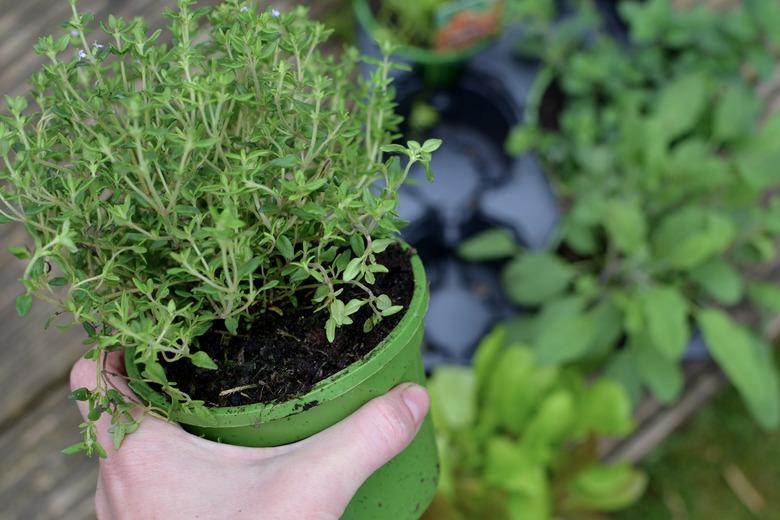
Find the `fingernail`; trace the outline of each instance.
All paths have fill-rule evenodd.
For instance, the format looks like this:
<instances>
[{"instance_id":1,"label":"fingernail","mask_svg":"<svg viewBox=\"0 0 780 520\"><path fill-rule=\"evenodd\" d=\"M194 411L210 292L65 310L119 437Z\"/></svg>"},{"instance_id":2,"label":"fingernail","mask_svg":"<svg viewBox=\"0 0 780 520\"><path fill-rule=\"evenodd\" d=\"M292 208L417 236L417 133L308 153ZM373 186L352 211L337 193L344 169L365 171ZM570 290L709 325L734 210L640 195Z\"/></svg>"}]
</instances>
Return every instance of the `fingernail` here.
<instances>
[{"instance_id":1,"label":"fingernail","mask_svg":"<svg viewBox=\"0 0 780 520\"><path fill-rule=\"evenodd\" d=\"M409 383L402 391L402 399L409 410L416 423L420 423L422 420L427 410L429 397L426 390L422 387L418 385Z\"/></svg>"}]
</instances>

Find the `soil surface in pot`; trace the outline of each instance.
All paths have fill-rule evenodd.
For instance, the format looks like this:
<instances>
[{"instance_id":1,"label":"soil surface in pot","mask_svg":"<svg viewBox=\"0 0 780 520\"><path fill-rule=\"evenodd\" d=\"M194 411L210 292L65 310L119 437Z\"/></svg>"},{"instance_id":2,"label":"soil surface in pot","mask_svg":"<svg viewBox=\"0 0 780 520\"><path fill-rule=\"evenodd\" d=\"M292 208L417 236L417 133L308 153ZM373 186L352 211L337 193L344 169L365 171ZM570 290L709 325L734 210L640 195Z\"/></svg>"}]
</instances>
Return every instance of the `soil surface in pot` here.
<instances>
[{"instance_id":1,"label":"soil surface in pot","mask_svg":"<svg viewBox=\"0 0 780 520\"><path fill-rule=\"evenodd\" d=\"M352 316L354 324L338 328L333 344L328 342L325 333L326 312L314 313L310 304L311 294L299 295L300 306L296 308L290 303L280 306L281 314L271 311L258 315L249 325L242 328L237 336L231 336L220 322L200 338L199 345L220 367L215 371L196 367L188 360L164 364L169 379L176 382L181 390L211 406L235 406L263 402L283 401L303 395L317 383L361 359L373 350L401 320L405 310L384 319L368 333L363 333L363 324L372 312L367 304ZM415 289L410 259L413 251L404 251L400 246L392 246L376 257L378 262L388 268L389 272L376 274L376 282L371 288L375 294L386 294L394 305L402 305L407 309ZM339 297L346 302L365 293L349 285Z\"/></svg>"}]
</instances>

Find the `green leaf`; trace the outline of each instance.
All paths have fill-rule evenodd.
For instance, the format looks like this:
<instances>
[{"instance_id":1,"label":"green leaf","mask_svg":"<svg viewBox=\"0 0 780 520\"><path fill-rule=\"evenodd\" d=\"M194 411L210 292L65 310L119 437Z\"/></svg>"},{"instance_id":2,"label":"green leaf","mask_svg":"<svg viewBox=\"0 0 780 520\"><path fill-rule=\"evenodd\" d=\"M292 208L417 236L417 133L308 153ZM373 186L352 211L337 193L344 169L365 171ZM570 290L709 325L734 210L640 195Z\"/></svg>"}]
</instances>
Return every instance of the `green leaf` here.
<instances>
[{"instance_id":1,"label":"green leaf","mask_svg":"<svg viewBox=\"0 0 780 520\"><path fill-rule=\"evenodd\" d=\"M167 383L167 379L165 371L161 364L155 361L148 361L145 365L142 375L146 378L158 383L162 384Z\"/></svg>"},{"instance_id":2,"label":"green leaf","mask_svg":"<svg viewBox=\"0 0 780 520\"><path fill-rule=\"evenodd\" d=\"M647 225L644 214L638 202L618 199L614 199L607 202L604 207L604 225L612 242L619 251L628 254L633 254L641 250L646 242Z\"/></svg>"},{"instance_id":3,"label":"green leaf","mask_svg":"<svg viewBox=\"0 0 780 520\"><path fill-rule=\"evenodd\" d=\"M748 295L752 302L773 313L780 314L780 287L773 283L761 282L751 282L748 286Z\"/></svg>"},{"instance_id":4,"label":"green leaf","mask_svg":"<svg viewBox=\"0 0 780 520\"><path fill-rule=\"evenodd\" d=\"M347 265L342 275L342 279L345 281L350 281L357 277L360 272L361 268L363 264L363 257L358 257L352 259Z\"/></svg>"},{"instance_id":5,"label":"green leaf","mask_svg":"<svg viewBox=\"0 0 780 520\"><path fill-rule=\"evenodd\" d=\"M435 370L427 385L431 398L431 407L437 427L449 431L465 428L473 424L476 417L476 380L474 372L469 367L443 366Z\"/></svg>"},{"instance_id":6,"label":"green leaf","mask_svg":"<svg viewBox=\"0 0 780 520\"><path fill-rule=\"evenodd\" d=\"M579 472L569 484L562 507L564 511L577 511L581 510L607 512L620 510L632 504L642 496L647 484L647 478L645 474L633 468L627 463L610 465L595 464Z\"/></svg>"},{"instance_id":7,"label":"green leaf","mask_svg":"<svg viewBox=\"0 0 780 520\"><path fill-rule=\"evenodd\" d=\"M357 299L350 299L344 307L344 316L348 316L358 311L365 302Z\"/></svg>"},{"instance_id":8,"label":"green leaf","mask_svg":"<svg viewBox=\"0 0 780 520\"><path fill-rule=\"evenodd\" d=\"M635 353L628 349L623 349L622 351L616 352L608 363L604 371L604 377L608 378L621 386L629 397L633 405L638 404L642 397L642 383L640 374L637 365Z\"/></svg>"},{"instance_id":9,"label":"green leaf","mask_svg":"<svg viewBox=\"0 0 780 520\"><path fill-rule=\"evenodd\" d=\"M537 359L540 364L559 364L580 359L589 349L595 335L595 323L591 316L584 314L571 315L573 316L562 315L542 329L535 342L534 349L537 355Z\"/></svg>"},{"instance_id":10,"label":"green leaf","mask_svg":"<svg viewBox=\"0 0 780 520\"><path fill-rule=\"evenodd\" d=\"M533 454L534 460L544 464L548 463L556 445L563 442L573 434L576 417L575 397L568 390L556 389L542 400L537 411L529 422L523 437L523 443Z\"/></svg>"},{"instance_id":11,"label":"green leaf","mask_svg":"<svg viewBox=\"0 0 780 520\"><path fill-rule=\"evenodd\" d=\"M298 160L297 156L291 155L286 156L277 158L271 161L269 165L281 168L289 168L297 164Z\"/></svg>"},{"instance_id":12,"label":"green leaf","mask_svg":"<svg viewBox=\"0 0 780 520\"><path fill-rule=\"evenodd\" d=\"M332 343L335 339L336 323L333 318L329 318L326 322L326 335L328 342Z\"/></svg>"},{"instance_id":13,"label":"green leaf","mask_svg":"<svg viewBox=\"0 0 780 520\"><path fill-rule=\"evenodd\" d=\"M574 277L574 270L568 265L553 254L545 252L533 252L520 255L506 266L503 272L504 287L513 303L531 305L541 303L563 292Z\"/></svg>"},{"instance_id":14,"label":"green leaf","mask_svg":"<svg viewBox=\"0 0 780 520\"><path fill-rule=\"evenodd\" d=\"M278 237L276 244L276 248L285 259L290 260L294 259L294 250L293 245L289 238L283 235Z\"/></svg>"},{"instance_id":15,"label":"green leaf","mask_svg":"<svg viewBox=\"0 0 780 520\"><path fill-rule=\"evenodd\" d=\"M198 367L211 370L217 370L218 366L205 351L199 351L190 355L190 360L192 364Z\"/></svg>"},{"instance_id":16,"label":"green leaf","mask_svg":"<svg viewBox=\"0 0 780 520\"><path fill-rule=\"evenodd\" d=\"M727 217L694 205L687 205L681 209L664 217L652 237L654 253L657 259L672 268L685 270L693 268L709 259L713 256L724 252L731 244L736 232L735 226Z\"/></svg>"},{"instance_id":17,"label":"green leaf","mask_svg":"<svg viewBox=\"0 0 780 520\"><path fill-rule=\"evenodd\" d=\"M780 149L776 146L780 139L780 112L775 112L763 125L759 133L751 138L736 154L735 160L738 172L753 189L762 191L776 185L780 180L780 170L777 166L780 162Z\"/></svg>"},{"instance_id":18,"label":"green leaf","mask_svg":"<svg viewBox=\"0 0 780 520\"><path fill-rule=\"evenodd\" d=\"M667 136L667 142L671 142L675 138L693 128L702 115L704 110L709 104L709 87L707 79L702 73L692 72L666 82L664 87L660 93L655 109L655 113Z\"/></svg>"},{"instance_id":19,"label":"green leaf","mask_svg":"<svg viewBox=\"0 0 780 520\"><path fill-rule=\"evenodd\" d=\"M393 304L390 299L387 295L383 294L376 297L375 304L378 310L382 311L388 308Z\"/></svg>"},{"instance_id":20,"label":"green leaf","mask_svg":"<svg viewBox=\"0 0 780 520\"><path fill-rule=\"evenodd\" d=\"M238 270L237 276L240 278L244 278L251 274L255 272L259 266L263 263L265 259L261 256L257 256L241 265Z\"/></svg>"},{"instance_id":21,"label":"green leaf","mask_svg":"<svg viewBox=\"0 0 780 520\"><path fill-rule=\"evenodd\" d=\"M423 143L422 148L424 152L430 153L434 152L439 149L442 144L443 140L436 138L428 139Z\"/></svg>"},{"instance_id":22,"label":"green leaf","mask_svg":"<svg viewBox=\"0 0 780 520\"><path fill-rule=\"evenodd\" d=\"M124 423L118 423L111 426L108 430L112 435L112 443L115 450L119 449L125 437L127 432Z\"/></svg>"},{"instance_id":23,"label":"green leaf","mask_svg":"<svg viewBox=\"0 0 780 520\"><path fill-rule=\"evenodd\" d=\"M630 433L634 426L632 401L624 388L618 383L606 378L599 378L594 381L580 397L577 406L577 429L584 434L591 432L604 436L622 436Z\"/></svg>"},{"instance_id":24,"label":"green leaf","mask_svg":"<svg viewBox=\"0 0 780 520\"><path fill-rule=\"evenodd\" d=\"M506 334L507 330L505 326L497 326L481 340L475 352L473 360L473 365L476 378L481 392L491 377L493 369L501 351L505 347Z\"/></svg>"},{"instance_id":25,"label":"green leaf","mask_svg":"<svg viewBox=\"0 0 780 520\"><path fill-rule=\"evenodd\" d=\"M394 305L382 311L381 313L383 317L387 317L396 314L402 310L404 306L400 305Z\"/></svg>"},{"instance_id":26,"label":"green leaf","mask_svg":"<svg viewBox=\"0 0 780 520\"><path fill-rule=\"evenodd\" d=\"M647 335L652 344L659 353L671 361L675 361L680 359L690 338L690 329L688 323L688 302L677 288L670 286L654 286L637 291L637 295L642 309Z\"/></svg>"},{"instance_id":27,"label":"green leaf","mask_svg":"<svg viewBox=\"0 0 780 520\"><path fill-rule=\"evenodd\" d=\"M776 370L766 354L762 352L757 339L746 329L738 325L723 311L715 309L704 309L697 314L698 322L711 354L736 387L753 415L760 424L766 428L774 428L780 424L780 387Z\"/></svg>"},{"instance_id":28,"label":"green leaf","mask_svg":"<svg viewBox=\"0 0 780 520\"><path fill-rule=\"evenodd\" d=\"M488 381L479 380L480 390L480 404L484 409L484 415L489 418L484 424L490 424L490 420L512 433L519 434L524 431L532 414L542 400L551 390L558 380L558 367L539 367L535 361L535 355L529 348L515 345L502 349ZM484 383L486 386L483 393L481 387Z\"/></svg>"},{"instance_id":29,"label":"green leaf","mask_svg":"<svg viewBox=\"0 0 780 520\"><path fill-rule=\"evenodd\" d=\"M607 298L602 300L596 307L588 312L594 323L594 335L588 355L595 356L611 353L619 340L623 332L623 315L619 308L615 305L611 298Z\"/></svg>"},{"instance_id":30,"label":"green leaf","mask_svg":"<svg viewBox=\"0 0 780 520\"><path fill-rule=\"evenodd\" d=\"M360 257L364 254L365 250L365 245L362 234L356 233L352 233L349 238L350 245L355 255Z\"/></svg>"},{"instance_id":31,"label":"green leaf","mask_svg":"<svg viewBox=\"0 0 780 520\"><path fill-rule=\"evenodd\" d=\"M69 446L62 450L62 453L66 455L71 455L82 451L86 451L86 443L80 442Z\"/></svg>"},{"instance_id":32,"label":"green leaf","mask_svg":"<svg viewBox=\"0 0 780 520\"><path fill-rule=\"evenodd\" d=\"M672 360L665 356L645 337L632 338L631 349L642 381L650 390L653 395L662 403L667 404L674 402L681 394L684 382L682 370L678 361Z\"/></svg>"},{"instance_id":33,"label":"green leaf","mask_svg":"<svg viewBox=\"0 0 780 520\"><path fill-rule=\"evenodd\" d=\"M718 302L725 305L732 305L738 303L742 297L743 289L741 276L726 260L720 257L716 257L696 267L690 271L691 278L711 297Z\"/></svg>"},{"instance_id":34,"label":"green leaf","mask_svg":"<svg viewBox=\"0 0 780 520\"><path fill-rule=\"evenodd\" d=\"M30 258L30 254L26 247L20 246L11 246L7 248L9 253L19 259L24 260Z\"/></svg>"},{"instance_id":35,"label":"green leaf","mask_svg":"<svg viewBox=\"0 0 780 520\"><path fill-rule=\"evenodd\" d=\"M512 492L521 493L526 496L533 496L545 499L545 503L548 496L548 479L545 468L542 464L536 463L533 456L521 446L503 437L496 436L489 440L486 448L484 477L486 482L495 488Z\"/></svg>"},{"instance_id":36,"label":"green leaf","mask_svg":"<svg viewBox=\"0 0 780 520\"><path fill-rule=\"evenodd\" d=\"M510 231L504 228L495 228L474 235L459 244L457 251L458 255L468 261L481 261L505 258L514 254L518 248Z\"/></svg>"},{"instance_id":37,"label":"green leaf","mask_svg":"<svg viewBox=\"0 0 780 520\"><path fill-rule=\"evenodd\" d=\"M28 293L20 294L16 299L16 309L19 316L26 316L30 311L32 307L33 302L32 295Z\"/></svg>"},{"instance_id":38,"label":"green leaf","mask_svg":"<svg viewBox=\"0 0 780 520\"><path fill-rule=\"evenodd\" d=\"M90 391L86 387L82 387L72 391L69 395L68 398L72 400L82 401L86 401L89 399Z\"/></svg>"},{"instance_id":39,"label":"green leaf","mask_svg":"<svg viewBox=\"0 0 780 520\"><path fill-rule=\"evenodd\" d=\"M239 317L236 315L227 317L224 322L226 328L232 335L236 335L238 332Z\"/></svg>"},{"instance_id":40,"label":"green leaf","mask_svg":"<svg viewBox=\"0 0 780 520\"><path fill-rule=\"evenodd\" d=\"M715 106L713 126L713 134L716 139L723 141L734 141L743 140L752 135L753 131L756 126L761 105L758 99L751 89L740 83L728 86L725 93Z\"/></svg>"},{"instance_id":41,"label":"green leaf","mask_svg":"<svg viewBox=\"0 0 780 520\"><path fill-rule=\"evenodd\" d=\"M56 287L61 287L67 285L68 281L69 280L65 277L61 276L59 277L55 277L48 280L48 284L51 286Z\"/></svg>"},{"instance_id":42,"label":"green leaf","mask_svg":"<svg viewBox=\"0 0 780 520\"><path fill-rule=\"evenodd\" d=\"M393 239L379 239L377 240L373 240L371 246L371 253L381 253L385 251L389 246L397 241Z\"/></svg>"}]
</instances>

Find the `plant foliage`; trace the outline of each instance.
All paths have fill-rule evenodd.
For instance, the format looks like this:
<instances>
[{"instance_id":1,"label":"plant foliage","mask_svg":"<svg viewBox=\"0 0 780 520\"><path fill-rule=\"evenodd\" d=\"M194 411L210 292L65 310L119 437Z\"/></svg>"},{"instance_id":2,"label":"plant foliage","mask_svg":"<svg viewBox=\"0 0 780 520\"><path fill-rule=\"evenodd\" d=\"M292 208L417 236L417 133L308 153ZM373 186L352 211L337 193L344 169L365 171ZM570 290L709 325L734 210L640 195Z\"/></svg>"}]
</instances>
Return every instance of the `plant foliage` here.
<instances>
[{"instance_id":1,"label":"plant foliage","mask_svg":"<svg viewBox=\"0 0 780 520\"><path fill-rule=\"evenodd\" d=\"M548 361L606 360L608 375L623 382L636 398L642 384L664 403L676 400L682 388L681 360L691 339L701 334L712 355L736 385L756 419L767 428L780 424L780 396L777 373L769 362L770 350L759 323L752 331L734 322L727 311L742 305L767 318L778 311L780 290L750 275L757 265L775 260L780 232L780 167L780 113L770 113L766 102L756 92L773 71L780 54L777 37L780 26L780 5L771 0L745 1L724 15L702 6L681 13L674 10L668 0L620 3L629 25L630 39L628 46L601 35L559 61L550 62L552 76L564 95L564 106L555 123L537 120L516 129L507 146L515 153L536 152L542 157L568 210L552 252L522 253L513 257L503 273L508 293L516 303L541 308L517 330Z\"/></svg>"},{"instance_id":2,"label":"plant foliage","mask_svg":"<svg viewBox=\"0 0 780 520\"><path fill-rule=\"evenodd\" d=\"M578 369L540 363L538 354L531 348L508 341L506 328L500 326L484 338L475 355L473 368L443 367L436 370L429 383L442 468L439 495L426 518L469 519L545 520L619 510L633 503L643 492L646 482L644 474L627 464L606 464L598 461L597 441L605 437L621 437L633 429L632 409L629 397L619 384L604 378L588 384Z\"/></svg>"},{"instance_id":3,"label":"plant foliage","mask_svg":"<svg viewBox=\"0 0 780 520\"><path fill-rule=\"evenodd\" d=\"M277 309L281 301L314 305L316 312L328 312L327 337L332 340L339 326L351 323L350 315L366 304L375 311L366 328L398 308L385 305L386 296L372 292L375 273L387 271L375 258L393 242L402 223L396 214L397 190L415 162L427 167L438 140L392 146L400 118L395 115L388 57L375 61L368 79L357 71L362 58L351 48L338 59L320 52L331 31L308 19L303 7L284 14L274 10L259 13L253 4L230 0L216 7L194 8L192 0L180 0L176 11L168 11L169 33L149 32L142 18L127 21L110 15L98 42L86 41L93 15L78 13L74 1L64 37L43 37L34 49L49 60L31 79L32 98L6 98L10 114L0 117L0 214L3 220L22 222L32 238L32 247L12 247L12 253L28 262L22 281L27 290L16 301L20 315L30 311L33 295L53 304L86 329L93 347L87 357L98 359L100 352L132 347L146 381L160 385L175 407L206 415L202 403L191 400L166 378L161 362L188 358L200 368L217 368L213 361L197 348L197 338L217 323L231 333L251 328L252 316ZM107 409L119 423L126 404L101 383L93 393L81 396L92 404L85 444L92 451L94 421ZM346 302L339 297L347 284L360 287L363 297Z\"/></svg>"}]
</instances>

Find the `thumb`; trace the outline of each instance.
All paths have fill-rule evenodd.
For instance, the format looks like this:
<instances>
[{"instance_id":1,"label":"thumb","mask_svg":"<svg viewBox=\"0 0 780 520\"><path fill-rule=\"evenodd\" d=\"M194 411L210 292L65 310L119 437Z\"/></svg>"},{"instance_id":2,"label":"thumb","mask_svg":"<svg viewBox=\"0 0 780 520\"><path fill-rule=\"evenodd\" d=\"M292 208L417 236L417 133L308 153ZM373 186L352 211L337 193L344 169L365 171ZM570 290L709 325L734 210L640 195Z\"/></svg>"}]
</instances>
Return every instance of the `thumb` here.
<instances>
[{"instance_id":1,"label":"thumb","mask_svg":"<svg viewBox=\"0 0 780 520\"><path fill-rule=\"evenodd\" d=\"M320 433L300 442L295 454L308 460L310 471L309 489L318 489L331 501L335 501L337 506L345 507L358 489L371 474L406 448L415 437L428 411L429 399L427 392L422 386L405 382L382 396L373 399L349 417Z\"/></svg>"}]
</instances>

